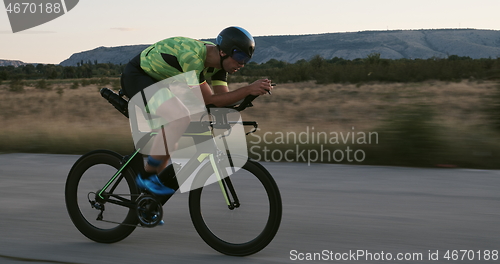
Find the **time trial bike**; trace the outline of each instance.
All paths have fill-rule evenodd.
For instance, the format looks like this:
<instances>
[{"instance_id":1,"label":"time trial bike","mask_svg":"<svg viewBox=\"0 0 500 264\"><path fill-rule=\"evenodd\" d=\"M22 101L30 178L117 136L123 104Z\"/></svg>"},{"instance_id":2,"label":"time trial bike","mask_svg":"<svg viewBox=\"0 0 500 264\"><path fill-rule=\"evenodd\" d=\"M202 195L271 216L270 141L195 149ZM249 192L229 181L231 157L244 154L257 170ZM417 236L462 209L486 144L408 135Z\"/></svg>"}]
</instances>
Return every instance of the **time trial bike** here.
<instances>
[{"instance_id":1,"label":"time trial bike","mask_svg":"<svg viewBox=\"0 0 500 264\"><path fill-rule=\"evenodd\" d=\"M282 216L282 202L279 189L271 174L259 163L246 157L241 157L219 149L209 153L205 150L195 153L183 166L176 164L170 165L158 175L162 183L171 188L177 190L184 184L192 185L188 201L190 216L196 231L209 246L225 255L244 256L256 253L264 248L273 240L279 228ZM173 194L166 196L157 196L139 189L135 180L137 175L144 172L144 157L137 148L133 153L124 156L109 150L94 150L80 157L72 167L67 177L65 188L65 200L68 213L76 228L86 237L99 243L113 243L125 239L138 227L151 228L160 224L163 217L163 207ZM225 108L207 107L211 120L192 121L184 135L191 138L196 143L206 142L214 137L213 129L224 127L231 133L232 122L227 117L227 108L237 111L242 111L251 105L256 96L249 96L239 103ZM100 92L124 117L129 117L128 102L120 90L118 94L104 87ZM247 134L257 131L258 123L253 121L242 121L243 125L254 127ZM180 182L177 175L195 175L191 182ZM144 141L149 141L153 133L144 135ZM235 170L235 163L242 164L241 169Z\"/></svg>"}]
</instances>

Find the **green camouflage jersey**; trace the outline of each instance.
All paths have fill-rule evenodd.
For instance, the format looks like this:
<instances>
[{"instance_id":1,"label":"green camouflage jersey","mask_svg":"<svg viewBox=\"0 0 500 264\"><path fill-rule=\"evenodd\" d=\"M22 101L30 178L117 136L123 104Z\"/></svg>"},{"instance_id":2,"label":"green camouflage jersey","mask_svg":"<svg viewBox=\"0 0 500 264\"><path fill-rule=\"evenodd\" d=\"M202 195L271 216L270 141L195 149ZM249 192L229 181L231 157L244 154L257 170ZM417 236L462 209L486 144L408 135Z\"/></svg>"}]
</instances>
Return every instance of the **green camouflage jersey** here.
<instances>
[{"instance_id":1,"label":"green camouflage jersey","mask_svg":"<svg viewBox=\"0 0 500 264\"><path fill-rule=\"evenodd\" d=\"M158 42L148 47L141 54L141 68L150 76L159 81L182 73L186 73L192 71L196 71L197 80L188 80L188 84L193 86L204 83L209 77L214 85L223 85L227 86L227 72L214 68L206 68L204 65L207 54L207 50L205 45L209 44L214 45L213 43L201 41L184 37L173 37Z\"/></svg>"}]
</instances>

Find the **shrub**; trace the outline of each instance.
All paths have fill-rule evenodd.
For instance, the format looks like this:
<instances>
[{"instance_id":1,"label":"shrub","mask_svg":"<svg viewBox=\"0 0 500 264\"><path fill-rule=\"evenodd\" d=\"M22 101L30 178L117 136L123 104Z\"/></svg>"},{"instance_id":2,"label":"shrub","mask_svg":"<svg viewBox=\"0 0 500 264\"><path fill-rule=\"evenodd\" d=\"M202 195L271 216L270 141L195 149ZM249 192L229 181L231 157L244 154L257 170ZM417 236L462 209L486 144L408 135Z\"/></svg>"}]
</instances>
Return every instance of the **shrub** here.
<instances>
[{"instance_id":1,"label":"shrub","mask_svg":"<svg viewBox=\"0 0 500 264\"><path fill-rule=\"evenodd\" d=\"M486 113L491 121L492 126L495 130L500 132L500 84L496 86L496 90L493 96L491 96L491 102L490 104L486 106Z\"/></svg>"},{"instance_id":2,"label":"shrub","mask_svg":"<svg viewBox=\"0 0 500 264\"><path fill-rule=\"evenodd\" d=\"M72 85L71 84L70 89L78 89L79 85L78 81L74 81Z\"/></svg>"},{"instance_id":3,"label":"shrub","mask_svg":"<svg viewBox=\"0 0 500 264\"><path fill-rule=\"evenodd\" d=\"M56 90L58 91L56 91L59 96L62 96L64 92L63 88L62 87L58 87Z\"/></svg>"},{"instance_id":4,"label":"shrub","mask_svg":"<svg viewBox=\"0 0 500 264\"><path fill-rule=\"evenodd\" d=\"M111 82L110 81L108 78L104 77L103 78L99 78L97 82L96 82L97 84L103 86L103 85L107 85Z\"/></svg>"},{"instance_id":5,"label":"shrub","mask_svg":"<svg viewBox=\"0 0 500 264\"><path fill-rule=\"evenodd\" d=\"M22 80L18 79L14 79L10 81L9 90L9 91L14 92L24 92L24 82Z\"/></svg>"},{"instance_id":6,"label":"shrub","mask_svg":"<svg viewBox=\"0 0 500 264\"><path fill-rule=\"evenodd\" d=\"M116 91L117 91L121 89L121 84L120 79L114 79L111 81L112 89Z\"/></svg>"},{"instance_id":7,"label":"shrub","mask_svg":"<svg viewBox=\"0 0 500 264\"><path fill-rule=\"evenodd\" d=\"M406 105L396 107L386 119L384 125L379 129L380 139L380 147L385 150L384 158L390 163L397 165L415 165L432 166L434 161L438 160L444 145L440 135L441 131L441 127L434 122L435 112L429 105L420 105Z\"/></svg>"},{"instance_id":8,"label":"shrub","mask_svg":"<svg viewBox=\"0 0 500 264\"><path fill-rule=\"evenodd\" d=\"M35 88L45 90L50 90L51 88L50 84L44 79L42 79L40 80L35 83Z\"/></svg>"},{"instance_id":9,"label":"shrub","mask_svg":"<svg viewBox=\"0 0 500 264\"><path fill-rule=\"evenodd\" d=\"M90 80L87 78L83 79L81 81L81 86L83 87L87 86L91 84Z\"/></svg>"}]
</instances>

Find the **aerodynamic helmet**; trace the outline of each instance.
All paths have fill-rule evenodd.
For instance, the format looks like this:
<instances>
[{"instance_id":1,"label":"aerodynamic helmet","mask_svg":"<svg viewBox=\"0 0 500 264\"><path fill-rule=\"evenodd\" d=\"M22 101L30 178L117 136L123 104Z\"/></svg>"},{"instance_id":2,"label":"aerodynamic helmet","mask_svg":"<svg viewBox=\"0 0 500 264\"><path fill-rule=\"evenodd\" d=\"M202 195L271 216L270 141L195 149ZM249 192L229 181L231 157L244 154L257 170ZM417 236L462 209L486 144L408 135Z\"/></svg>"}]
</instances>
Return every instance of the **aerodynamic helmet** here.
<instances>
[{"instance_id":1,"label":"aerodynamic helmet","mask_svg":"<svg viewBox=\"0 0 500 264\"><path fill-rule=\"evenodd\" d=\"M232 26L224 29L219 34L216 39L216 45L229 57L231 57L240 63L243 64L247 63L253 55L255 48L255 42L251 34L243 28L239 27Z\"/></svg>"}]
</instances>

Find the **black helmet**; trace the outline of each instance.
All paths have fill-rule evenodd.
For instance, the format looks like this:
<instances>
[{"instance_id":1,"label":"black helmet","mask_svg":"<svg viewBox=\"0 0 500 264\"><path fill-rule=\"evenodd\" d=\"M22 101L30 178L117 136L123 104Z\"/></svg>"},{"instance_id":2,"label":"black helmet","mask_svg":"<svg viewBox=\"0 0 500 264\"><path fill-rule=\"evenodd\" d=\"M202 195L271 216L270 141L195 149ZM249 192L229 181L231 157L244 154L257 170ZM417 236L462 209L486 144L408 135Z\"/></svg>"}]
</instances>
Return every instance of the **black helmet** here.
<instances>
[{"instance_id":1,"label":"black helmet","mask_svg":"<svg viewBox=\"0 0 500 264\"><path fill-rule=\"evenodd\" d=\"M241 58L240 61L245 63L249 61L253 54L255 49L255 42L252 36L249 32L244 29L240 27L228 27L220 32L216 39L216 44L219 48L221 50L229 56L234 58L233 55L236 57L244 57L234 53L243 53L240 55L246 55L245 58Z\"/></svg>"}]
</instances>

